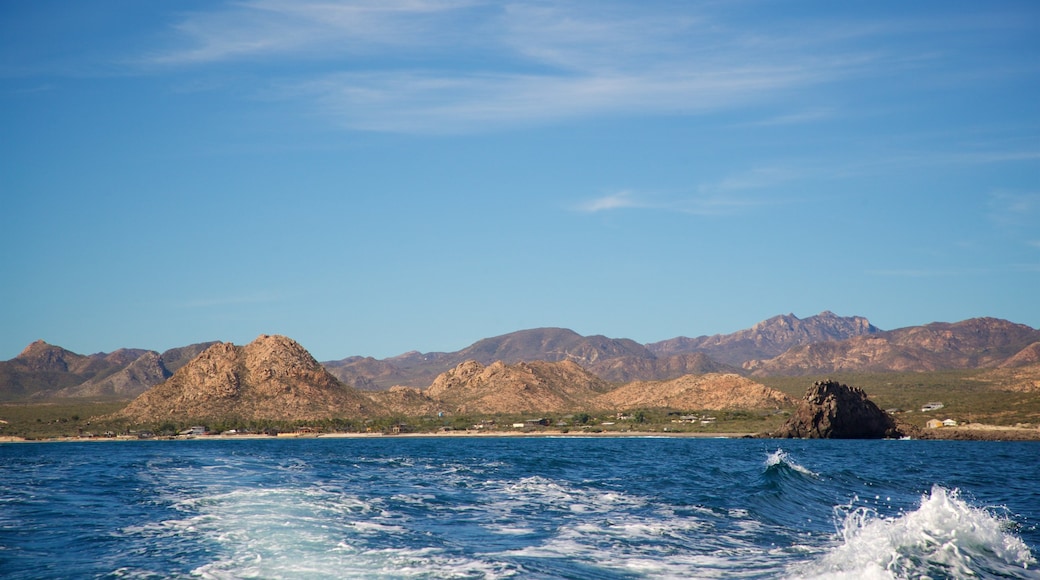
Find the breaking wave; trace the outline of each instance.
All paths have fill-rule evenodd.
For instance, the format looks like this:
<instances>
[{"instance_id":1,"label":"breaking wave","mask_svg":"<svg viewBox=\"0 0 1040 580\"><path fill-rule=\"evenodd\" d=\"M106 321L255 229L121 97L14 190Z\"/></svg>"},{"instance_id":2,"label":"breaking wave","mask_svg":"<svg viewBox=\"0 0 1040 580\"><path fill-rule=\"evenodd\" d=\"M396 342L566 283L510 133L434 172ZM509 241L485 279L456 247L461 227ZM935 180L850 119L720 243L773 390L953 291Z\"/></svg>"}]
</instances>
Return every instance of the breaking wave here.
<instances>
[{"instance_id":1,"label":"breaking wave","mask_svg":"<svg viewBox=\"0 0 1040 580\"><path fill-rule=\"evenodd\" d=\"M919 509L893 517L883 517L871 508L846 506L835 507L840 543L817 561L797 572L794 576L814 578L875 578L879 579L928 578L1040 578L1036 559L1022 539L1010 532L1014 523L990 510L971 506L958 493L935 485L929 494L922 496Z\"/></svg>"},{"instance_id":2,"label":"breaking wave","mask_svg":"<svg viewBox=\"0 0 1040 580\"><path fill-rule=\"evenodd\" d=\"M804 467L798 463L784 450L778 449L767 457L765 464L768 473L774 473L788 471L797 473L814 478L819 478L818 474Z\"/></svg>"}]
</instances>

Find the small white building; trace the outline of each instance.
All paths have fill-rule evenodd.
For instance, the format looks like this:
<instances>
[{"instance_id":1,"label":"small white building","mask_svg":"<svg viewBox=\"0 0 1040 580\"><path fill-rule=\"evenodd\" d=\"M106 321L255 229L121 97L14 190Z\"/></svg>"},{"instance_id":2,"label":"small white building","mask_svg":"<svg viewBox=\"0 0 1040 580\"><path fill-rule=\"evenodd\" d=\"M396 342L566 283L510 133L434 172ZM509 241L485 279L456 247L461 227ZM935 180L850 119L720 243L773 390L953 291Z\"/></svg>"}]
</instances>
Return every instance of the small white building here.
<instances>
[{"instance_id":1,"label":"small white building","mask_svg":"<svg viewBox=\"0 0 1040 580\"><path fill-rule=\"evenodd\" d=\"M951 419L947 419L942 422L942 423L944 427L956 427L958 424L956 420Z\"/></svg>"},{"instance_id":2,"label":"small white building","mask_svg":"<svg viewBox=\"0 0 1040 580\"><path fill-rule=\"evenodd\" d=\"M937 410L943 408L944 404L941 402L929 402L921 407L921 412L928 412Z\"/></svg>"}]
</instances>

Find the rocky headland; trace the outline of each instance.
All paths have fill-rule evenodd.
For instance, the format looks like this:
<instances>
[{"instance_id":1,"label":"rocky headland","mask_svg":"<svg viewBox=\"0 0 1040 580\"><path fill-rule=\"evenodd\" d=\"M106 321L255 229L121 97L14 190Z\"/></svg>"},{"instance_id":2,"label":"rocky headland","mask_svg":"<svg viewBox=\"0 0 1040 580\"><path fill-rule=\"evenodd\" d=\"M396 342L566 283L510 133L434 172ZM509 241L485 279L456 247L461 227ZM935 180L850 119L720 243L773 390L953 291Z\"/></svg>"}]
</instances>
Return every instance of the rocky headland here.
<instances>
[{"instance_id":1,"label":"rocky headland","mask_svg":"<svg viewBox=\"0 0 1040 580\"><path fill-rule=\"evenodd\" d=\"M894 419L870 400L862 389L828 380L815 382L807 391L790 418L779 430L771 435L780 438L841 439L865 439L898 438L907 435L905 431L898 428Z\"/></svg>"}]
</instances>

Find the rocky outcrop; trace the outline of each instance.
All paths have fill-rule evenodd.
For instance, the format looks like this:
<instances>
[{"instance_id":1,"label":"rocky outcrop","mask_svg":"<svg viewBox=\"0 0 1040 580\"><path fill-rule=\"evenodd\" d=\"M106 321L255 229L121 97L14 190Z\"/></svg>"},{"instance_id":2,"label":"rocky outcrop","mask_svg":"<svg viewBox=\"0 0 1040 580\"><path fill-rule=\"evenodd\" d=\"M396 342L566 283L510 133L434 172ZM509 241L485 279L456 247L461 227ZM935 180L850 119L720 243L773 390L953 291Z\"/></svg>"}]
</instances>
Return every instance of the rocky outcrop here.
<instances>
[{"instance_id":1,"label":"rocky outcrop","mask_svg":"<svg viewBox=\"0 0 1040 580\"><path fill-rule=\"evenodd\" d=\"M789 420L772 436L782 438L843 439L874 439L899 437L904 434L897 426L893 418L871 401L862 389L845 385L834 381L818 381L811 386Z\"/></svg>"},{"instance_id":2,"label":"rocky outcrop","mask_svg":"<svg viewBox=\"0 0 1040 580\"><path fill-rule=\"evenodd\" d=\"M664 408L688 410L763 409L773 409L790 406L795 403L783 393L736 374L712 374L702 375L687 375L674 380L659 382L635 382L624 385L597 398L595 406L620 410L628 410L640 408Z\"/></svg>"},{"instance_id":3,"label":"rocky outcrop","mask_svg":"<svg viewBox=\"0 0 1040 580\"><path fill-rule=\"evenodd\" d=\"M262 335L250 344L240 347L230 343L214 344L164 382L144 393L129 404L117 417L138 424L146 423L199 421L207 419L262 420L286 421L334 418L357 418L381 412L377 404L340 382L330 374L299 344L283 336Z\"/></svg>"}]
</instances>

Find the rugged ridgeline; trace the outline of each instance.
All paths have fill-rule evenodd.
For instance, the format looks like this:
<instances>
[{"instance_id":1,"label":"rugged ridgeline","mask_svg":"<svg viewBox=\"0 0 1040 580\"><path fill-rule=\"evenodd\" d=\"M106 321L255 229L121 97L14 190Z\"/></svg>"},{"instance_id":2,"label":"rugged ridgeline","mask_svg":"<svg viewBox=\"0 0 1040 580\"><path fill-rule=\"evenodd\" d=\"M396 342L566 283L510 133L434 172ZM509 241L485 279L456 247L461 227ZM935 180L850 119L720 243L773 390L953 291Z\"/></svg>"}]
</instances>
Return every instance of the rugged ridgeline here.
<instances>
[{"instance_id":1,"label":"rugged ridgeline","mask_svg":"<svg viewBox=\"0 0 1040 580\"><path fill-rule=\"evenodd\" d=\"M81 355L39 340L29 345L14 359L0 362L0 401L21 400L38 400L68 397L102 397L127 399L138 395L169 377L185 364L213 343L203 343L168 350L162 353L139 349L120 349L113 352L90 355Z\"/></svg>"},{"instance_id":2,"label":"rugged ridgeline","mask_svg":"<svg viewBox=\"0 0 1040 580\"><path fill-rule=\"evenodd\" d=\"M936 323L876 333L835 342L823 342L794 347L771 359L745 362L743 368L754 376L788 375L793 376L847 372L925 371L1026 365L1036 354L1036 344L1040 339L1040 331L1027 326L991 318L977 318L955 323Z\"/></svg>"},{"instance_id":3,"label":"rugged ridgeline","mask_svg":"<svg viewBox=\"0 0 1040 580\"><path fill-rule=\"evenodd\" d=\"M679 337L646 345L649 350L658 355L672 355L686 353L703 353L715 360L738 367L747 361L774 357L794 347L815 343L839 341L858 336L869 336L882 332L865 318L857 316L841 317L829 311L801 320L792 314L777 316L758 323L748 329L729 334L705 336L695 338Z\"/></svg>"},{"instance_id":4,"label":"rugged ridgeline","mask_svg":"<svg viewBox=\"0 0 1040 580\"><path fill-rule=\"evenodd\" d=\"M665 380L685 375L715 372L739 372L739 368L718 362L705 352L683 352L656 354L647 347L629 339L613 339L598 335L583 336L569 329L555 328L540 328L520 331L481 340L459 351L447 353L422 353L414 351L383 360L355 357L324 363L331 372L343 381L362 389L377 389L395 385L422 387L431 383L438 375L470 360L489 365L499 361L509 364L533 361L557 362L572 361L606 381L620 383L635 380Z\"/></svg>"},{"instance_id":5,"label":"rugged ridgeline","mask_svg":"<svg viewBox=\"0 0 1040 580\"><path fill-rule=\"evenodd\" d=\"M380 414L381 410L376 403L342 383L330 374L302 347L294 341L282 336L262 335L248 345L236 346L231 343L214 344L164 382L140 395L115 417L134 423L180 422L201 420L276 421L311 420L329 418L356 418Z\"/></svg>"},{"instance_id":6,"label":"rugged ridgeline","mask_svg":"<svg viewBox=\"0 0 1040 580\"><path fill-rule=\"evenodd\" d=\"M560 362L569 360L594 372L593 367L600 363L622 359L638 361L642 364L651 364L657 358L640 344L628 339L612 339L602 336L583 336L568 329L554 328L541 328L521 331L481 340L459 351L448 353L427 353L411 352L380 361L355 357L324 363L334 375L361 388L384 388L392 384L422 387L429 385L440 375L467 361L475 361L483 365L490 365L500 361L507 364L529 361ZM619 380L608 372L606 376L599 375L605 380Z\"/></svg>"},{"instance_id":7,"label":"rugged ridgeline","mask_svg":"<svg viewBox=\"0 0 1040 580\"><path fill-rule=\"evenodd\" d=\"M881 331L861 317L843 317L827 312L800 320L792 315L774 317L734 334L673 339L641 346L632 340L580 335L568 329L548 328L525 330L482 340L451 354L410 352L383 360L356 356L324 363L329 372L346 384L370 392L398 385L424 389L439 376L469 360L488 366L500 361L510 365L522 362L572 362L601 379L616 384L638 381L665 381L688 375L733 373L757 376L828 374L843 372L919 371L1002 367L1011 369L1040 363L1040 331L1003 320L983 318ZM0 363L0 401L46 400L57 397L130 398L163 381L212 342L162 352L129 349L84 356L38 341L12 360Z\"/></svg>"},{"instance_id":8,"label":"rugged ridgeline","mask_svg":"<svg viewBox=\"0 0 1040 580\"><path fill-rule=\"evenodd\" d=\"M324 363L335 376L359 388L378 389L398 384L422 388L440 374L469 359L488 365L498 360L511 364L523 361L572 361L608 382L621 383L639 380L667 380L690 374L735 373L757 376L822 374L853 371L876 372L979 368L1013 364L1022 366L1037 355L1040 331L1004 320L982 318L953 323L937 323L888 331L880 330L863 317L842 317L828 311L801 320L792 315L774 317L734 334L672 339L643 346L629 340L594 336L584 337L568 329L548 328L521 331L479 341L462 350L450 353L409 353L382 360L356 357Z\"/></svg>"}]
</instances>

